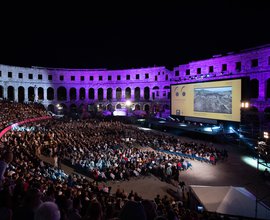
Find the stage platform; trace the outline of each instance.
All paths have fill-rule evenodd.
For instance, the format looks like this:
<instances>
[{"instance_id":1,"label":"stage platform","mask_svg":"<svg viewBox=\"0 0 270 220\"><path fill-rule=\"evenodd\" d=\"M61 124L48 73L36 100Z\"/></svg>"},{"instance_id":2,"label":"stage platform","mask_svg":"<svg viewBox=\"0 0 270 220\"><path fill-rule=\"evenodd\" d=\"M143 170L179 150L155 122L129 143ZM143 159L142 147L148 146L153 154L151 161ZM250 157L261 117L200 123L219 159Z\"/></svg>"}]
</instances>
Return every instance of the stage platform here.
<instances>
[{"instance_id":1,"label":"stage platform","mask_svg":"<svg viewBox=\"0 0 270 220\"><path fill-rule=\"evenodd\" d=\"M205 124L200 123L196 123L186 122L188 123L182 122L173 121L161 120L148 120L148 127L161 130L172 129L178 130L184 132L188 132L204 134L209 135L217 135L234 133L231 127L226 129L222 126Z\"/></svg>"}]
</instances>

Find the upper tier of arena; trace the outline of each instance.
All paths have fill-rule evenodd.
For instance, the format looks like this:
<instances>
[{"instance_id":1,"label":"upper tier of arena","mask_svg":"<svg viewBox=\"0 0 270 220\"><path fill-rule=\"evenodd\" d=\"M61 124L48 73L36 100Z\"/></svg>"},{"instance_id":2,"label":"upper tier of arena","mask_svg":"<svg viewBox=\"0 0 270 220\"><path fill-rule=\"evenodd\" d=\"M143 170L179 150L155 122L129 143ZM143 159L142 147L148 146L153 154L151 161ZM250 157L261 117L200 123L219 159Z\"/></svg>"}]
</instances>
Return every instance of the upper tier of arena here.
<instances>
[{"instance_id":1,"label":"upper tier of arena","mask_svg":"<svg viewBox=\"0 0 270 220\"><path fill-rule=\"evenodd\" d=\"M57 104L61 106L68 111L71 109L79 109L83 106L88 105L92 105L104 109L124 108L126 100L130 100L132 104L131 108L143 110L147 112L164 112L169 111L170 101L170 85L177 83L201 82L205 81L227 79L245 77L249 77L250 81L250 103L252 107L262 112L269 111L270 85L270 45L262 45L262 46L243 50L236 53L230 52L224 55L216 55L208 59L190 62L186 64L182 64L169 71L165 66L142 68L117 70L97 69L72 69L41 67L20 67L16 66L0 65L0 98L23 102L35 101L41 103L49 110L54 111Z\"/></svg>"}]
</instances>

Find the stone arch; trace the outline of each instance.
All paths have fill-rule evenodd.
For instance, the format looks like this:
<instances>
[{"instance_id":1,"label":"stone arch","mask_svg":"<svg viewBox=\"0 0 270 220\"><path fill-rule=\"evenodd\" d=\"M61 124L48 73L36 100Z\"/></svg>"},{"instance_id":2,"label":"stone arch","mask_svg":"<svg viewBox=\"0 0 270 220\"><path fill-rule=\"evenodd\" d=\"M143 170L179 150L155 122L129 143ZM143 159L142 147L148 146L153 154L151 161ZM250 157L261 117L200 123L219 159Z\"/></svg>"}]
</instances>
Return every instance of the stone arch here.
<instances>
[{"instance_id":1,"label":"stone arch","mask_svg":"<svg viewBox=\"0 0 270 220\"><path fill-rule=\"evenodd\" d=\"M107 100L111 100L113 97L113 92L112 88L108 88L107 91Z\"/></svg>"},{"instance_id":2,"label":"stone arch","mask_svg":"<svg viewBox=\"0 0 270 220\"><path fill-rule=\"evenodd\" d=\"M78 107L77 111L80 113L84 112L85 111L85 107L83 103L81 103Z\"/></svg>"},{"instance_id":3,"label":"stone arch","mask_svg":"<svg viewBox=\"0 0 270 220\"><path fill-rule=\"evenodd\" d=\"M0 98L4 98L4 90L3 86L0 85Z\"/></svg>"},{"instance_id":4,"label":"stone arch","mask_svg":"<svg viewBox=\"0 0 270 220\"><path fill-rule=\"evenodd\" d=\"M155 97L159 97L159 88L160 87L157 86L153 87L153 90L155 94Z\"/></svg>"},{"instance_id":5,"label":"stone arch","mask_svg":"<svg viewBox=\"0 0 270 220\"><path fill-rule=\"evenodd\" d=\"M131 88L129 87L128 86L125 90L125 99L130 99L131 97Z\"/></svg>"},{"instance_id":6,"label":"stone arch","mask_svg":"<svg viewBox=\"0 0 270 220\"><path fill-rule=\"evenodd\" d=\"M94 88L89 88L89 98L90 100L94 100L95 98L95 92Z\"/></svg>"},{"instance_id":7,"label":"stone arch","mask_svg":"<svg viewBox=\"0 0 270 220\"><path fill-rule=\"evenodd\" d=\"M156 112L160 112L160 105L159 104L155 104L154 106L153 104L153 112L158 113Z\"/></svg>"},{"instance_id":8,"label":"stone arch","mask_svg":"<svg viewBox=\"0 0 270 220\"><path fill-rule=\"evenodd\" d=\"M112 104L108 104L106 107L106 108L108 111L112 111L113 109L113 108Z\"/></svg>"},{"instance_id":9,"label":"stone arch","mask_svg":"<svg viewBox=\"0 0 270 220\"><path fill-rule=\"evenodd\" d=\"M28 100L33 102L35 99L35 92L34 87L28 87Z\"/></svg>"},{"instance_id":10,"label":"stone arch","mask_svg":"<svg viewBox=\"0 0 270 220\"><path fill-rule=\"evenodd\" d=\"M24 87L20 86L19 88L18 86L18 101L19 103L23 103L25 100L25 91Z\"/></svg>"},{"instance_id":11,"label":"stone arch","mask_svg":"<svg viewBox=\"0 0 270 220\"><path fill-rule=\"evenodd\" d=\"M103 88L99 88L98 91L98 100L101 101L103 100Z\"/></svg>"},{"instance_id":12,"label":"stone arch","mask_svg":"<svg viewBox=\"0 0 270 220\"><path fill-rule=\"evenodd\" d=\"M266 98L270 98L270 77L268 80L267 78L266 87Z\"/></svg>"},{"instance_id":13,"label":"stone arch","mask_svg":"<svg viewBox=\"0 0 270 220\"><path fill-rule=\"evenodd\" d=\"M122 90L119 86L116 90L116 98L118 101L121 100L122 96Z\"/></svg>"},{"instance_id":14,"label":"stone arch","mask_svg":"<svg viewBox=\"0 0 270 220\"><path fill-rule=\"evenodd\" d=\"M145 100L149 100L150 98L150 88L149 87L145 87L144 90L144 98Z\"/></svg>"},{"instance_id":15,"label":"stone arch","mask_svg":"<svg viewBox=\"0 0 270 220\"><path fill-rule=\"evenodd\" d=\"M53 104L49 104L51 105L48 105L47 110L52 112L55 113L55 106Z\"/></svg>"},{"instance_id":16,"label":"stone arch","mask_svg":"<svg viewBox=\"0 0 270 220\"><path fill-rule=\"evenodd\" d=\"M145 112L149 112L150 110L150 108L149 104L145 104L144 106L144 110Z\"/></svg>"},{"instance_id":17,"label":"stone arch","mask_svg":"<svg viewBox=\"0 0 270 220\"><path fill-rule=\"evenodd\" d=\"M41 87L39 87L38 90L38 100L44 100L44 89Z\"/></svg>"},{"instance_id":18,"label":"stone arch","mask_svg":"<svg viewBox=\"0 0 270 220\"><path fill-rule=\"evenodd\" d=\"M136 104L135 106L135 110L140 110L141 108L140 104Z\"/></svg>"},{"instance_id":19,"label":"stone arch","mask_svg":"<svg viewBox=\"0 0 270 220\"><path fill-rule=\"evenodd\" d=\"M79 96L80 100L84 100L85 98L85 88L81 87L83 88L80 88L79 92Z\"/></svg>"},{"instance_id":20,"label":"stone arch","mask_svg":"<svg viewBox=\"0 0 270 220\"><path fill-rule=\"evenodd\" d=\"M47 90L47 100L53 100L54 98L54 89L51 87L50 86Z\"/></svg>"},{"instance_id":21,"label":"stone arch","mask_svg":"<svg viewBox=\"0 0 270 220\"><path fill-rule=\"evenodd\" d=\"M170 86L164 86L164 89L170 89Z\"/></svg>"},{"instance_id":22,"label":"stone arch","mask_svg":"<svg viewBox=\"0 0 270 220\"><path fill-rule=\"evenodd\" d=\"M7 98L12 101L14 101L14 87L13 86L9 86L8 89L8 94Z\"/></svg>"},{"instance_id":23,"label":"stone arch","mask_svg":"<svg viewBox=\"0 0 270 220\"><path fill-rule=\"evenodd\" d=\"M77 108L76 103L75 105L74 103L70 105L69 110L70 108L70 113L77 113Z\"/></svg>"},{"instance_id":24,"label":"stone arch","mask_svg":"<svg viewBox=\"0 0 270 220\"><path fill-rule=\"evenodd\" d=\"M60 114L66 114L67 112L67 106L63 103L60 104L56 106L57 108L57 113Z\"/></svg>"},{"instance_id":25,"label":"stone arch","mask_svg":"<svg viewBox=\"0 0 270 220\"><path fill-rule=\"evenodd\" d=\"M70 88L69 94L70 100L76 100L77 96L76 92L76 88L72 87L73 88Z\"/></svg>"},{"instance_id":26,"label":"stone arch","mask_svg":"<svg viewBox=\"0 0 270 220\"><path fill-rule=\"evenodd\" d=\"M250 97L253 98L258 98L259 94L259 81L256 79L252 79L250 82Z\"/></svg>"},{"instance_id":27,"label":"stone arch","mask_svg":"<svg viewBox=\"0 0 270 220\"><path fill-rule=\"evenodd\" d=\"M135 89L135 99L136 101L140 100L140 89L141 88L137 87Z\"/></svg>"},{"instance_id":28,"label":"stone arch","mask_svg":"<svg viewBox=\"0 0 270 220\"><path fill-rule=\"evenodd\" d=\"M122 107L120 103L119 103L117 104L116 104L115 108L117 109L121 109Z\"/></svg>"},{"instance_id":29,"label":"stone arch","mask_svg":"<svg viewBox=\"0 0 270 220\"><path fill-rule=\"evenodd\" d=\"M57 99L60 101L66 101L67 99L67 91L65 87L62 86L58 88L57 91Z\"/></svg>"}]
</instances>

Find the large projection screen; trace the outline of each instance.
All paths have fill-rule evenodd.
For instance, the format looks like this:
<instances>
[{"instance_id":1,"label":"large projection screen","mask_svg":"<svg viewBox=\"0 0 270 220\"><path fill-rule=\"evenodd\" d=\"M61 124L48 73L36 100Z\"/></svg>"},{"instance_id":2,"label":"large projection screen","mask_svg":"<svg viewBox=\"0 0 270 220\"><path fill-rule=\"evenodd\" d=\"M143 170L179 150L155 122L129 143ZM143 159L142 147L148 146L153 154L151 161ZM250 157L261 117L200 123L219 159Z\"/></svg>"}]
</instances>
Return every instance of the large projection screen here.
<instances>
[{"instance_id":1,"label":"large projection screen","mask_svg":"<svg viewBox=\"0 0 270 220\"><path fill-rule=\"evenodd\" d=\"M232 121L240 122L241 83L241 79L234 79L232 80L226 80L216 81L197 83L183 84L171 85L171 115L193 117Z\"/></svg>"}]
</instances>

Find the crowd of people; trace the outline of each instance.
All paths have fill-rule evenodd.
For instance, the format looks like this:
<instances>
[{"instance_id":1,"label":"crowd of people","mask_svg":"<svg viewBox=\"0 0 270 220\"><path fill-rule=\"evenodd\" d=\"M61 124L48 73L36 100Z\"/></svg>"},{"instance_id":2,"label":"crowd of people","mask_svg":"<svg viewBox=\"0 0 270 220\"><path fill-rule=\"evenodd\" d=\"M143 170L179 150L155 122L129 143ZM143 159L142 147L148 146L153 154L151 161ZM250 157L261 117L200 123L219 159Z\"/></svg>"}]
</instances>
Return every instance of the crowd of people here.
<instances>
[{"instance_id":1,"label":"crowd of people","mask_svg":"<svg viewBox=\"0 0 270 220\"><path fill-rule=\"evenodd\" d=\"M0 215L3 220L9 219L18 220L44 219L48 220L65 219L69 220L78 219L178 219L182 218L191 219L199 219L199 214L183 207L183 203L174 200L168 197L161 198L158 196L153 201L144 199L135 192L128 193L119 189L113 196L110 192L110 188L106 184L95 181L89 181L84 177L77 174L70 175L66 175L63 171L44 162L37 157L34 147L28 147L30 137L23 135L16 135L23 132L11 132L2 139L3 143L1 150L3 156L0 163L1 171L0 210Z\"/></svg>"},{"instance_id":2,"label":"crowd of people","mask_svg":"<svg viewBox=\"0 0 270 220\"><path fill-rule=\"evenodd\" d=\"M27 104L25 103L19 103L11 101L5 100L1 100L0 103L0 131L12 124L16 123L17 122L25 120L25 119L39 117L48 115L43 105L36 103Z\"/></svg>"},{"instance_id":3,"label":"crowd of people","mask_svg":"<svg viewBox=\"0 0 270 220\"><path fill-rule=\"evenodd\" d=\"M172 179L179 180L179 173L192 167L188 158L158 151L160 149L179 151L183 153L212 153L217 150L213 147L204 147L183 142L178 137L152 132L145 132L132 125L128 125L118 121L93 119L81 121L53 120L30 123L31 130L12 130L1 138L0 153L1 151L0 170L0 215L2 220L33 220L43 220L112 219L145 219L149 220L160 219L207 219L212 218L207 213L203 215L190 210L182 202L166 196L162 198L158 196L152 200L147 200L133 191L128 193L119 189L115 194L111 194L111 188L107 186L106 181L113 180L125 180L142 175L147 175L151 173L168 182ZM13 118L6 115L6 119L15 122L31 117L39 117L47 112L41 109L27 113L28 108L33 108L26 105ZM61 168L61 163L66 163L81 172L83 171L87 176L92 177L92 181L77 173L68 175ZM42 154L55 158L55 162L53 166L39 159ZM25 110L25 114L19 115ZM4 111L4 115L10 111ZM17 107L17 103L12 103ZM219 218L214 215L214 219Z\"/></svg>"}]
</instances>

